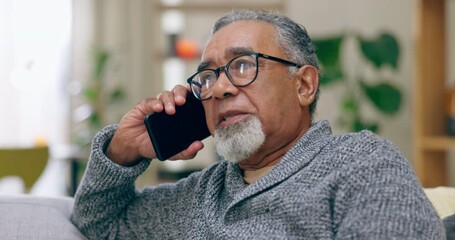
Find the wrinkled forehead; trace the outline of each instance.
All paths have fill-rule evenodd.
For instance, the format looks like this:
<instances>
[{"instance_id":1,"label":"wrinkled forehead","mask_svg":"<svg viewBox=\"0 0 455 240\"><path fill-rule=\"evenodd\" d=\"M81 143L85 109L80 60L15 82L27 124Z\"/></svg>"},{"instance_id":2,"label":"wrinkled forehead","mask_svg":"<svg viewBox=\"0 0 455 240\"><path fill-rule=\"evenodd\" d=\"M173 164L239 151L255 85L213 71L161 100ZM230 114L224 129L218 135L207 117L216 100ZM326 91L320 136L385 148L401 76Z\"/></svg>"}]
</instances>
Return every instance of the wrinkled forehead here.
<instances>
[{"instance_id":1,"label":"wrinkled forehead","mask_svg":"<svg viewBox=\"0 0 455 240\"><path fill-rule=\"evenodd\" d=\"M272 24L261 21L249 20L240 20L228 24L221 28L213 34L207 43L202 56L201 62L226 61L241 54L256 52L269 52L272 48L277 48L276 41L276 32L274 27Z\"/></svg>"}]
</instances>

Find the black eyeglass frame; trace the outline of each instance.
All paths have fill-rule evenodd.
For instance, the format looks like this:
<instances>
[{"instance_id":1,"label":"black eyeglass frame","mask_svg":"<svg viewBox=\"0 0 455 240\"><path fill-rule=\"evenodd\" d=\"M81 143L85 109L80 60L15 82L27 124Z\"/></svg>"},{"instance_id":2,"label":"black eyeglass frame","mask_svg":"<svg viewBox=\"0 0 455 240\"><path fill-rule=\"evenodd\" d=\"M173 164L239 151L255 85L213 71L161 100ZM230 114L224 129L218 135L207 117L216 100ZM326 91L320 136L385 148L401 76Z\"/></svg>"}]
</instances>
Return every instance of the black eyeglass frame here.
<instances>
[{"instance_id":1,"label":"black eyeglass frame","mask_svg":"<svg viewBox=\"0 0 455 240\"><path fill-rule=\"evenodd\" d=\"M290 66L298 68L302 67L302 65L283 59L265 54L256 52L251 53L239 55L230 60L225 66L222 66L215 69L204 69L197 72L187 79L187 83L190 84L191 91L196 98L202 101L210 98L211 95L203 99L194 92L192 85L197 83L192 81L193 78L202 72L207 71L211 71L215 73L216 79L215 81L217 81L219 77L221 71L225 72L229 80L234 86L239 87L244 87L249 85L255 81L257 77L259 70L259 59L260 57L280 63ZM237 84L233 81L231 76L228 71L230 64L239 58L245 56L251 56L255 58L256 66L256 71L255 76L249 83L245 84ZM197 86L200 87L202 86Z\"/></svg>"}]
</instances>

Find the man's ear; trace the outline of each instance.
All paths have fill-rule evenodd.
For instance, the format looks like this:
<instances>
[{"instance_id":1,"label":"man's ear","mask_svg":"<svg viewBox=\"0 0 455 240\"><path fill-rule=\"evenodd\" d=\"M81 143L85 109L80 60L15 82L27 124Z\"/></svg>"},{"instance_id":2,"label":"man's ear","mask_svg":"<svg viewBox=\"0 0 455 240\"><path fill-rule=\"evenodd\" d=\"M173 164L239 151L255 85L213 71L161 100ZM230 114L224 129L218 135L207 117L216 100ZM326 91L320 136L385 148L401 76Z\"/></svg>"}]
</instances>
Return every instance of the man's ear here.
<instances>
[{"instance_id":1,"label":"man's ear","mask_svg":"<svg viewBox=\"0 0 455 240\"><path fill-rule=\"evenodd\" d=\"M308 65L304 65L306 66L301 67L298 72L296 78L297 76L297 93L301 107L308 106L315 100L317 91L319 84L319 77L318 70L314 66Z\"/></svg>"}]
</instances>

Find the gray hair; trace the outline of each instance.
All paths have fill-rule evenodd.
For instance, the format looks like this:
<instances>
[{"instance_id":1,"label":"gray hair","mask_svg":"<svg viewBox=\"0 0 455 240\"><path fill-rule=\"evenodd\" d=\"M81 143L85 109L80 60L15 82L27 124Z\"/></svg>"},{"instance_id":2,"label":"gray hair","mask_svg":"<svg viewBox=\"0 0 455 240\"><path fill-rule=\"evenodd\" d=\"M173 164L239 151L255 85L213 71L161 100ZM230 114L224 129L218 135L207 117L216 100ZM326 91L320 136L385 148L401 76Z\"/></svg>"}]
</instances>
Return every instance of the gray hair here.
<instances>
[{"instance_id":1,"label":"gray hair","mask_svg":"<svg viewBox=\"0 0 455 240\"><path fill-rule=\"evenodd\" d=\"M243 20L253 20L268 23L275 27L276 33L276 37L274 40L276 43L284 52L289 58L290 61L303 65L311 65L315 67L320 75L319 71L320 71L319 63L316 54L316 49L304 26L297 23L285 16L267 11L259 10L235 10L222 17L217 21L212 29L212 35L225 26L233 22ZM310 105L309 109L312 117L316 109L316 105L319 95L319 87L318 85L316 96L314 100Z\"/></svg>"}]
</instances>

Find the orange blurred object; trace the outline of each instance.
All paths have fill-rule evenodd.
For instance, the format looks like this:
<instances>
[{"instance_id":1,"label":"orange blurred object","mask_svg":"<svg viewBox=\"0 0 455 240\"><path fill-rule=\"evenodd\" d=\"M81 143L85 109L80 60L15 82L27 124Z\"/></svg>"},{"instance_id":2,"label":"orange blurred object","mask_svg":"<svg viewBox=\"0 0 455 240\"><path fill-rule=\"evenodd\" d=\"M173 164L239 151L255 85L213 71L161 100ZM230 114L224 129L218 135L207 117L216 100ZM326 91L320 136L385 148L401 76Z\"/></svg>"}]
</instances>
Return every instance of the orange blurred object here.
<instances>
[{"instance_id":1,"label":"orange blurred object","mask_svg":"<svg viewBox=\"0 0 455 240\"><path fill-rule=\"evenodd\" d=\"M185 59L189 59L199 57L199 48L197 44L194 41L186 39L178 39L175 44L175 48L177 56Z\"/></svg>"},{"instance_id":2,"label":"orange blurred object","mask_svg":"<svg viewBox=\"0 0 455 240\"><path fill-rule=\"evenodd\" d=\"M35 146L40 147L44 147L48 145L46 137L40 135L36 137L34 143Z\"/></svg>"}]
</instances>

